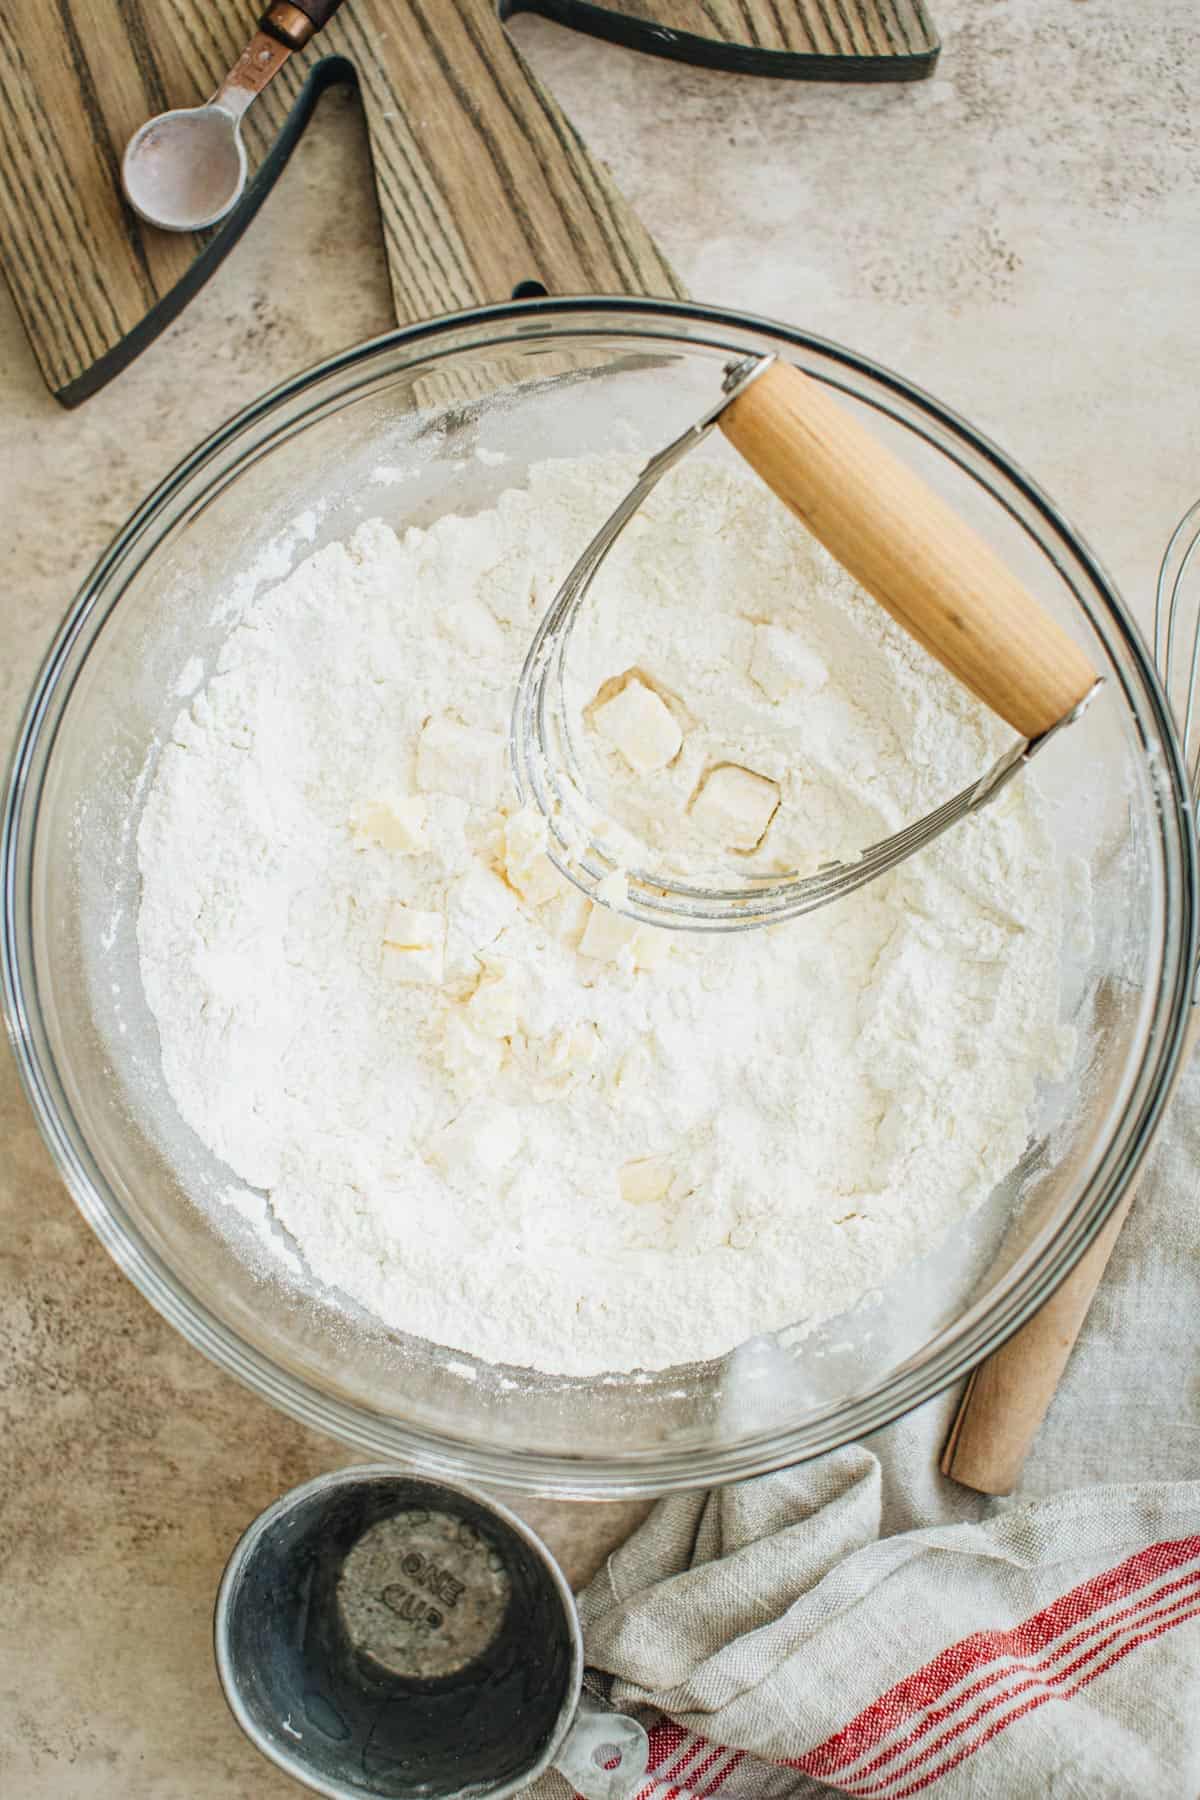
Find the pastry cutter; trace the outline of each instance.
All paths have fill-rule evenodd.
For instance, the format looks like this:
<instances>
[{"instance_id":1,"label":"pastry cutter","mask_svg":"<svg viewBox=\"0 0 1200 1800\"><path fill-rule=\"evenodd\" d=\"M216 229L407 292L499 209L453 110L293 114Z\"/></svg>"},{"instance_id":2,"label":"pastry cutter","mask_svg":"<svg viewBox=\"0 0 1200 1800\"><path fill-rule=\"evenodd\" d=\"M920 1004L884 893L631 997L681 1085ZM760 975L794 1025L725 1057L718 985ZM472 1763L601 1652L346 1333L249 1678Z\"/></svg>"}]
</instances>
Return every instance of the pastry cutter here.
<instances>
[{"instance_id":1,"label":"pastry cutter","mask_svg":"<svg viewBox=\"0 0 1200 1800\"><path fill-rule=\"evenodd\" d=\"M816 379L768 354L728 364L720 402L646 464L634 485L584 549L543 618L521 671L511 719L510 748L518 794L540 810L548 822L548 853L560 871L589 897L647 924L694 930L741 930L782 921L823 906L885 873L993 799L1057 732L1077 719L1101 682L1086 655L969 525L869 431ZM841 564L908 632L1019 735L987 772L925 817L864 850L856 860L829 862L814 873L742 874L733 858L712 878L681 877L665 867L640 866L588 795L565 701L565 655L595 577L625 527L657 483L716 427Z\"/></svg>"}]
</instances>

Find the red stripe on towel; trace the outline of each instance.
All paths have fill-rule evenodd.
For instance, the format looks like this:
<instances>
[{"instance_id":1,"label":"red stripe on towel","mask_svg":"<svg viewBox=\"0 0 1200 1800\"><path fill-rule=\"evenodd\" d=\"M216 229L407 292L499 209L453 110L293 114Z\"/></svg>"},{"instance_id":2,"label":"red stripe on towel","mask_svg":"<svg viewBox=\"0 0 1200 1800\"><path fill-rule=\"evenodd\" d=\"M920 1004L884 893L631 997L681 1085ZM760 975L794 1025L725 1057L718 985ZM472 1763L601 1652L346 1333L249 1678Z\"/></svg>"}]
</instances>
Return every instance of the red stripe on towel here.
<instances>
[{"instance_id":1,"label":"red stripe on towel","mask_svg":"<svg viewBox=\"0 0 1200 1800\"><path fill-rule=\"evenodd\" d=\"M1200 1604L1173 1618L1164 1621L1140 1633L1119 1648L1103 1662L1091 1669L1072 1687L1064 1691L1041 1691L1011 1713L994 1722L979 1739L963 1747L951 1758L910 1785L894 1792L890 1800L905 1800L933 1784L1014 1722L1052 1699L1072 1697L1135 1649L1161 1636L1187 1619L1200 1617Z\"/></svg>"},{"instance_id":2,"label":"red stripe on towel","mask_svg":"<svg viewBox=\"0 0 1200 1800\"><path fill-rule=\"evenodd\" d=\"M904 1722L926 1712L952 1688L974 1673L1005 1657L1036 1655L1097 1611L1149 1585L1182 1564L1200 1557L1200 1535L1153 1545L1083 1583L1010 1630L977 1632L942 1651L939 1655L887 1691L823 1743L789 1764L816 1778L827 1779L861 1759Z\"/></svg>"},{"instance_id":3,"label":"red stripe on towel","mask_svg":"<svg viewBox=\"0 0 1200 1800\"><path fill-rule=\"evenodd\" d=\"M933 1710L903 1738L897 1740L851 1777L854 1792L862 1797L883 1793L899 1775L908 1773L951 1740L958 1737L981 1717L1018 1693L1037 1686L1050 1687L1062 1683L1126 1635L1133 1621L1144 1626L1194 1604L1200 1584L1200 1568L1187 1576L1140 1598L1134 1605L1092 1620L1087 1626L1056 1645L1042 1659L1015 1659L1004 1661L941 1708ZM888 1771L882 1781L865 1787L862 1782L919 1742L929 1732L957 1717L969 1703L989 1688L1023 1675L1027 1678L989 1697L977 1710L951 1727L902 1768ZM1086 1646L1086 1651L1060 1670L1053 1667ZM1180 1595L1169 1605L1163 1605L1170 1595Z\"/></svg>"}]
</instances>

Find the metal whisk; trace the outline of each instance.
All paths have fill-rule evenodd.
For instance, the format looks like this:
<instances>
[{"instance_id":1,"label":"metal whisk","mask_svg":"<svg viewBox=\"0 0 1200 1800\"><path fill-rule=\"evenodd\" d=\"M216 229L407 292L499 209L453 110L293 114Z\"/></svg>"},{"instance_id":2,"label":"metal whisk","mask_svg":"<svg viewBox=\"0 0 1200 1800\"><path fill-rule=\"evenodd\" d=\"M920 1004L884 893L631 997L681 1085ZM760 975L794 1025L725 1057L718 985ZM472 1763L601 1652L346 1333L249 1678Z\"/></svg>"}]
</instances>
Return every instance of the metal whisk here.
<instances>
[{"instance_id":1,"label":"metal whisk","mask_svg":"<svg viewBox=\"0 0 1200 1800\"><path fill-rule=\"evenodd\" d=\"M1182 516L1170 539L1160 567L1156 589L1154 624L1154 658L1174 712L1191 781L1193 805L1200 801L1200 748L1192 749L1200 690L1200 500Z\"/></svg>"},{"instance_id":2,"label":"metal whisk","mask_svg":"<svg viewBox=\"0 0 1200 1800\"><path fill-rule=\"evenodd\" d=\"M557 868L590 897L645 923L692 930L743 930L787 919L823 906L885 873L994 797L1055 732L1077 719L1100 683L1087 658L972 529L813 379L770 355L728 365L719 404L653 458L577 560L538 627L520 677L511 720L511 754L518 793L535 804L548 821L548 851ZM586 792L565 698L565 653L594 578L625 526L657 483L716 426L844 567L929 651L1020 734L988 772L923 818L863 851L854 861L831 862L812 874L741 875L730 869L712 881L680 878L662 869L643 867L622 848Z\"/></svg>"}]
</instances>

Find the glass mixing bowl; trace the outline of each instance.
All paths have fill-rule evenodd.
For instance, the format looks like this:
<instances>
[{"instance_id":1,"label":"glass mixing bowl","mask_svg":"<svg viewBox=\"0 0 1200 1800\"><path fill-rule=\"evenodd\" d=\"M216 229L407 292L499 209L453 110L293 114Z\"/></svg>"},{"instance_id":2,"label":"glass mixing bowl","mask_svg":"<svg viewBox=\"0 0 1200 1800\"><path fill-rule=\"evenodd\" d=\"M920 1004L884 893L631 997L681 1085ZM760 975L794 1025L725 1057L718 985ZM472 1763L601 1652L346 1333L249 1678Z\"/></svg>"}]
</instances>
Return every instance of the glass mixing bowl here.
<instances>
[{"instance_id":1,"label":"glass mixing bowl","mask_svg":"<svg viewBox=\"0 0 1200 1800\"><path fill-rule=\"evenodd\" d=\"M954 1380L1013 1331L1062 1279L1101 1226L1144 1154L1179 1054L1195 951L1196 853L1178 744L1158 680L1128 616L1088 550L1034 485L964 423L896 377L829 343L729 312L664 302L570 300L498 307L395 333L335 357L255 403L182 462L132 518L86 582L39 676L16 748L3 835L3 977L17 1059L41 1127L77 1205L129 1277L191 1342L284 1410L372 1455L414 1460L429 1470L569 1496L647 1493L752 1475L834 1448L891 1420ZM660 445L712 404L728 357L777 350L832 387L977 526L1091 655L1106 684L1082 720L1046 747L1035 772L1053 813L1060 855L1085 860L1094 890L1095 940L1071 953L1063 982L1079 1045L1071 1078L1044 1091L1035 1135L1020 1165L954 1240L842 1317L786 1340L753 1340L719 1363L582 1381L494 1368L385 1327L270 1254L238 1211L216 1200L232 1181L180 1119L165 1088L137 967L135 825L149 776L196 672L209 663L256 581L282 572L294 552L342 535L365 513L401 526L487 506L537 458Z\"/></svg>"}]
</instances>

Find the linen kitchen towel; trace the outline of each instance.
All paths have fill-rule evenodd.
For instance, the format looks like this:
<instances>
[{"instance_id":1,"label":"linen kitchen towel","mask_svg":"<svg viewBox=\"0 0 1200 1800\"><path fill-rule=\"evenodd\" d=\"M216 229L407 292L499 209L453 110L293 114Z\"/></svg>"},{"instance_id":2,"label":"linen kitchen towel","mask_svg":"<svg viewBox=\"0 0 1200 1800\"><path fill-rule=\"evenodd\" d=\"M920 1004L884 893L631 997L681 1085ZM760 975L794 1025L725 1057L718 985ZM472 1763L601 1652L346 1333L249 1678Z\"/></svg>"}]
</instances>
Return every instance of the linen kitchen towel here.
<instances>
[{"instance_id":1,"label":"linen kitchen towel","mask_svg":"<svg viewBox=\"0 0 1200 1800\"><path fill-rule=\"evenodd\" d=\"M722 1490L665 1499L608 1562L581 1598L587 1659L619 1708L639 1711L651 1730L651 1767L640 1800L770 1800L832 1792L892 1800L931 1791L946 1800L1080 1796L1163 1800L1200 1794L1200 1483L1169 1482L1081 1489L974 1522L940 1525L881 1539L881 1463L869 1449L854 1446L810 1464Z\"/></svg>"}]
</instances>

